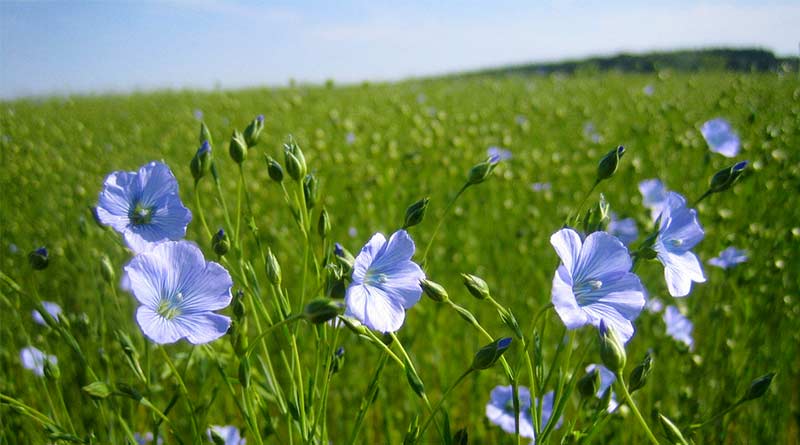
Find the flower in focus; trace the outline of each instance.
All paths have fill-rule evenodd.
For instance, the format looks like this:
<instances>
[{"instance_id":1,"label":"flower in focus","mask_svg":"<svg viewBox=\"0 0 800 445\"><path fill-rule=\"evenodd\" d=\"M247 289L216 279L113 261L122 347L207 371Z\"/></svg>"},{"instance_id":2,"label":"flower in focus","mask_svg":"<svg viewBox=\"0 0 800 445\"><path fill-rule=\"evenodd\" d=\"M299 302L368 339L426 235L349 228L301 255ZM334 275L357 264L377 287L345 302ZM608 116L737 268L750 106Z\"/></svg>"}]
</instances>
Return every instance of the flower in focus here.
<instances>
[{"instance_id":1,"label":"flower in focus","mask_svg":"<svg viewBox=\"0 0 800 445\"><path fill-rule=\"evenodd\" d=\"M420 267L411 260L415 250L414 242L405 230L397 230L387 241L383 234L377 232L362 249L356 258L353 268L352 281L346 292L346 315L354 317L371 329L385 333L398 331L404 322L406 309L413 307L421 297L422 289L419 282L426 277Z\"/></svg>"},{"instance_id":2,"label":"flower in focus","mask_svg":"<svg viewBox=\"0 0 800 445\"><path fill-rule=\"evenodd\" d=\"M485 409L487 418L494 424L501 427L506 433L515 434L515 420L513 404L513 390L511 385L506 386L497 386L490 392L490 400ZM533 439L535 437L531 412L531 397L529 389L523 386L518 386L519 405L519 432L520 436ZM546 425L552 415L554 394L551 390L543 398L541 426ZM560 427L560 419L556 427Z\"/></svg>"},{"instance_id":3,"label":"flower in focus","mask_svg":"<svg viewBox=\"0 0 800 445\"><path fill-rule=\"evenodd\" d=\"M491 163L495 164L499 162L511 159L512 155L511 151L495 146L490 146L487 150L487 155L489 158Z\"/></svg>"},{"instance_id":4,"label":"flower in focus","mask_svg":"<svg viewBox=\"0 0 800 445\"><path fill-rule=\"evenodd\" d=\"M624 244L627 246L634 242L638 236L638 231L635 220L632 218L618 219L615 213L611 212L607 230L610 234L618 238Z\"/></svg>"},{"instance_id":5,"label":"flower in focus","mask_svg":"<svg viewBox=\"0 0 800 445\"><path fill-rule=\"evenodd\" d=\"M691 351L693 348L693 339L691 334L693 329L693 323L685 316L684 316L676 306L667 306L663 316L664 323L666 324L666 330L668 335L677 341L684 343Z\"/></svg>"},{"instance_id":6,"label":"flower in focus","mask_svg":"<svg viewBox=\"0 0 800 445\"><path fill-rule=\"evenodd\" d=\"M642 204L651 210L651 219L655 221L661 213L666 202L667 195L668 191L662 182L658 179L650 179L642 181L638 184L639 190L642 195Z\"/></svg>"},{"instance_id":7,"label":"flower in focus","mask_svg":"<svg viewBox=\"0 0 800 445\"><path fill-rule=\"evenodd\" d=\"M99 222L112 228L122 234L127 246L136 253L146 250L154 243L166 240L179 240L185 236L186 228L192 217L191 211L183 205L178 194L178 184L169 167L159 162L151 162L141 167L137 172L115 171L105 179L103 189L100 194L96 211Z\"/></svg>"},{"instance_id":8,"label":"flower in focus","mask_svg":"<svg viewBox=\"0 0 800 445\"><path fill-rule=\"evenodd\" d=\"M738 136L733 130L729 122L722 118L715 118L704 123L701 128L701 132L711 151L721 154L727 157L734 157L738 154L740 147L740 140Z\"/></svg>"},{"instance_id":9,"label":"flower in focus","mask_svg":"<svg viewBox=\"0 0 800 445\"><path fill-rule=\"evenodd\" d=\"M614 373L601 364L591 364L585 368L585 372L590 373L596 369L600 376L600 384L596 393L596 397L602 399L606 390L609 390L616 379ZM614 392L613 394L612 392L607 409L609 413L613 412L619 405L615 398Z\"/></svg>"},{"instance_id":10,"label":"flower in focus","mask_svg":"<svg viewBox=\"0 0 800 445\"><path fill-rule=\"evenodd\" d=\"M746 251L730 246L721 252L718 257L712 258L707 262L711 265L725 269L731 268L748 260L747 253Z\"/></svg>"},{"instance_id":11,"label":"flower in focus","mask_svg":"<svg viewBox=\"0 0 800 445\"><path fill-rule=\"evenodd\" d=\"M578 232L565 227L551 236L551 243L562 261L554 276L551 295L554 308L568 329L575 329L588 324L599 327L602 319L616 331L622 341L626 342L633 336L634 330L632 322L640 313L645 303L644 290L639 277L630 272L632 262L627 249L618 239L604 232L593 232L582 242Z\"/></svg>"},{"instance_id":12,"label":"flower in focus","mask_svg":"<svg viewBox=\"0 0 800 445\"><path fill-rule=\"evenodd\" d=\"M212 432L224 440L224 445L245 445L247 441L243 438L241 438L240 431L234 426L228 425L224 426L212 425L207 431L208 438L213 442Z\"/></svg>"},{"instance_id":13,"label":"flower in focus","mask_svg":"<svg viewBox=\"0 0 800 445\"><path fill-rule=\"evenodd\" d=\"M674 297L683 297L689 294L692 282L706 282L698 256L690 250L704 238L704 232L698 221L696 211L688 207L684 198L676 192L669 192L661 217L659 232L653 247L657 254L658 260L664 265L665 277L670 294Z\"/></svg>"},{"instance_id":14,"label":"flower in focus","mask_svg":"<svg viewBox=\"0 0 800 445\"><path fill-rule=\"evenodd\" d=\"M206 262L200 249L193 243L186 241L169 241L158 244L149 251L136 255L124 268L122 287L133 295L141 304L136 313L136 319L145 335L158 344L173 343L184 337L192 344L203 344L214 340L225 334L230 325L230 318L213 312L227 307L231 301L232 280L228 272L220 265L214 262Z\"/></svg>"},{"instance_id":15,"label":"flower in focus","mask_svg":"<svg viewBox=\"0 0 800 445\"><path fill-rule=\"evenodd\" d=\"M58 322L59 316L62 312L62 310L58 304L51 302L46 301L42 301L42 305L47 312ZM34 321L38 324L43 325L47 325L45 320L38 310L34 309L32 312L32 317Z\"/></svg>"},{"instance_id":16,"label":"flower in focus","mask_svg":"<svg viewBox=\"0 0 800 445\"><path fill-rule=\"evenodd\" d=\"M23 367L33 372L38 376L44 376L44 372L45 360L55 364L57 363L57 358L53 355L49 355L34 347L30 346L22 349L20 352L20 357Z\"/></svg>"}]
</instances>

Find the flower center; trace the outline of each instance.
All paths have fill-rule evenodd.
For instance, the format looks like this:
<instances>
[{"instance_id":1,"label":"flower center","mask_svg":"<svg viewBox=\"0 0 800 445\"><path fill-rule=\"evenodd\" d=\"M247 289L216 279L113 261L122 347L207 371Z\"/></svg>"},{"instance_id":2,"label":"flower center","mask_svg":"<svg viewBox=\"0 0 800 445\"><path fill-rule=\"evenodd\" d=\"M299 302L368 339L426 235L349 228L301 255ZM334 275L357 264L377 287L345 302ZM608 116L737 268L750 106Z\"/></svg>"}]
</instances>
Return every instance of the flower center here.
<instances>
[{"instance_id":1,"label":"flower center","mask_svg":"<svg viewBox=\"0 0 800 445\"><path fill-rule=\"evenodd\" d=\"M157 313L168 320L171 320L178 316L182 313L181 307L180 307L184 297L182 293L180 292L170 297L163 297L160 302L156 310Z\"/></svg>"},{"instance_id":2,"label":"flower center","mask_svg":"<svg viewBox=\"0 0 800 445\"><path fill-rule=\"evenodd\" d=\"M576 299L579 305L583 305L584 296L588 293L598 290L603 286L603 281L596 279L591 279L579 283L573 287L573 291L576 297Z\"/></svg>"},{"instance_id":3,"label":"flower center","mask_svg":"<svg viewBox=\"0 0 800 445\"><path fill-rule=\"evenodd\" d=\"M683 240L677 239L673 239L669 241L670 244L675 247L680 247L684 244Z\"/></svg>"},{"instance_id":4,"label":"flower center","mask_svg":"<svg viewBox=\"0 0 800 445\"><path fill-rule=\"evenodd\" d=\"M143 225L148 224L151 222L153 211L153 207L144 207L141 203L137 203L131 211L129 216L131 221L134 225Z\"/></svg>"},{"instance_id":5,"label":"flower center","mask_svg":"<svg viewBox=\"0 0 800 445\"><path fill-rule=\"evenodd\" d=\"M387 280L387 275L382 273L377 273L373 271L367 271L366 275L365 273L364 283L368 285L377 285L385 283Z\"/></svg>"}]
</instances>

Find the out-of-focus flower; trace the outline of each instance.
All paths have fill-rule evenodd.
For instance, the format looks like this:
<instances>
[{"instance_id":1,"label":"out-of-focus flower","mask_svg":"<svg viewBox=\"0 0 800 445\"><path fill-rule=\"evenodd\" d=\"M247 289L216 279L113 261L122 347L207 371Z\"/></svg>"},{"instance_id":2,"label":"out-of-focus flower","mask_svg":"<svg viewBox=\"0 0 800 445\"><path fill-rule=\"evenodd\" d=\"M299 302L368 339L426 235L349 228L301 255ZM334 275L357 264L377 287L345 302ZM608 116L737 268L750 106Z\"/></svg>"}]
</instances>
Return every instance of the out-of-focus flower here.
<instances>
[{"instance_id":1,"label":"out-of-focus flower","mask_svg":"<svg viewBox=\"0 0 800 445\"><path fill-rule=\"evenodd\" d=\"M351 145L355 143L356 138L355 134L352 132L347 132L345 140L347 145Z\"/></svg>"},{"instance_id":2,"label":"out-of-focus flower","mask_svg":"<svg viewBox=\"0 0 800 445\"><path fill-rule=\"evenodd\" d=\"M532 183L530 187L535 192L540 192L550 190L552 187L551 183L547 182L538 182L536 183Z\"/></svg>"},{"instance_id":3,"label":"out-of-focus flower","mask_svg":"<svg viewBox=\"0 0 800 445\"><path fill-rule=\"evenodd\" d=\"M515 420L513 404L513 388L509 386L497 386L490 392L490 400L485 409L487 418L494 424L501 427L506 433L515 434ZM535 437L531 412L531 396L528 387L518 386L519 405L519 435L523 437L534 439ZM553 406L554 392L550 391L543 396L541 425L543 426L548 422L552 414ZM560 420L556 427L561 425Z\"/></svg>"},{"instance_id":4,"label":"out-of-focus flower","mask_svg":"<svg viewBox=\"0 0 800 445\"><path fill-rule=\"evenodd\" d=\"M213 444L212 432L224 440L224 445L246 445L246 440L241 437L239 429L234 426L228 425L224 426L212 425L207 431L208 438Z\"/></svg>"},{"instance_id":5,"label":"out-of-focus flower","mask_svg":"<svg viewBox=\"0 0 800 445\"><path fill-rule=\"evenodd\" d=\"M704 238L704 232L698 221L696 211L688 207L684 198L676 192L668 192L667 201L661 214L661 218L659 232L653 247L657 254L658 260L664 265L665 277L670 294L674 297L684 297L690 293L692 282L706 282L699 258L690 250Z\"/></svg>"},{"instance_id":6,"label":"out-of-focus flower","mask_svg":"<svg viewBox=\"0 0 800 445\"><path fill-rule=\"evenodd\" d=\"M666 331L668 335L677 341L684 343L691 349L693 349L693 339L692 335L693 325L691 321L685 316L680 311L676 306L667 306L663 316L664 323L666 324Z\"/></svg>"},{"instance_id":7,"label":"out-of-focus flower","mask_svg":"<svg viewBox=\"0 0 800 445\"><path fill-rule=\"evenodd\" d=\"M61 307L57 304L52 302L46 301L42 301L42 306L57 322L62 311ZM40 311L34 309L32 312L32 317L34 321L38 324L42 325L46 325L46 322L42 315L38 312Z\"/></svg>"},{"instance_id":8,"label":"out-of-focus flower","mask_svg":"<svg viewBox=\"0 0 800 445\"><path fill-rule=\"evenodd\" d=\"M551 236L551 243L561 259L562 263L558 268L553 279L552 302L556 311L568 329L575 329L588 324L599 327L602 319L616 331L622 341L626 342L633 336L634 330L632 322L638 316L645 304L644 290L638 276L630 272L632 262L627 249L618 239L604 232L593 232L583 242L577 232L565 227Z\"/></svg>"},{"instance_id":9,"label":"out-of-focus flower","mask_svg":"<svg viewBox=\"0 0 800 445\"><path fill-rule=\"evenodd\" d=\"M132 294L141 304L136 313L136 319L145 335L158 344L173 343L184 337L192 344L208 343L224 335L230 326L231 318L212 312L227 307L232 299L231 293L232 281L228 272L220 264L205 261L202 253L196 245L187 241L169 241L158 244L149 251L136 255L124 268L123 288Z\"/></svg>"},{"instance_id":10,"label":"out-of-focus flower","mask_svg":"<svg viewBox=\"0 0 800 445\"><path fill-rule=\"evenodd\" d=\"M487 155L491 163L496 163L507 160L511 159L512 155L511 151L495 146L490 146L487 150Z\"/></svg>"},{"instance_id":11,"label":"out-of-focus flower","mask_svg":"<svg viewBox=\"0 0 800 445\"><path fill-rule=\"evenodd\" d=\"M601 364L591 364L584 369L588 373L596 370L600 376L600 384L596 393L596 397L602 399L604 394L612 385L615 382L616 378L613 372ZM607 409L609 413L613 412L619 405L615 398L615 394L612 392Z\"/></svg>"},{"instance_id":12,"label":"out-of-focus flower","mask_svg":"<svg viewBox=\"0 0 800 445\"><path fill-rule=\"evenodd\" d=\"M169 167L159 162L151 162L141 167L137 172L116 171L110 174L105 180L103 189L100 194L97 209L97 217L102 224L110 226L123 235L124 240L130 249L137 253L147 250L155 243L166 240L179 240L185 236L187 226L192 218L191 212L182 203L178 194L178 184Z\"/></svg>"},{"instance_id":13,"label":"out-of-focus flower","mask_svg":"<svg viewBox=\"0 0 800 445\"><path fill-rule=\"evenodd\" d=\"M734 157L738 154L740 147L740 141L739 137L733 130L729 122L722 118L715 118L704 123L701 128L701 132L711 151L721 154L727 157Z\"/></svg>"},{"instance_id":14,"label":"out-of-focus flower","mask_svg":"<svg viewBox=\"0 0 800 445\"><path fill-rule=\"evenodd\" d=\"M655 90L653 85L652 84L648 84L642 90L644 94L648 96L652 96Z\"/></svg>"},{"instance_id":15,"label":"out-of-focus flower","mask_svg":"<svg viewBox=\"0 0 800 445\"><path fill-rule=\"evenodd\" d=\"M22 349L20 352L20 357L23 367L33 372L38 376L44 376L44 370L45 362L48 361L54 364L57 364L57 358L53 355L46 354L37 348L30 346Z\"/></svg>"},{"instance_id":16,"label":"out-of-focus flower","mask_svg":"<svg viewBox=\"0 0 800 445\"><path fill-rule=\"evenodd\" d=\"M708 260L708 263L714 266L726 269L733 267L748 260L747 252L732 246L722 251L719 256Z\"/></svg>"},{"instance_id":17,"label":"out-of-focus flower","mask_svg":"<svg viewBox=\"0 0 800 445\"><path fill-rule=\"evenodd\" d=\"M356 258L353 268L352 281L346 292L347 315L355 318L371 329L382 332L394 332L400 329L404 321L406 309L413 307L420 299L422 291L419 281L425 278L425 274L418 265L411 260L415 250L414 242L405 230L397 230L387 241L383 234L377 232L362 249Z\"/></svg>"},{"instance_id":18,"label":"out-of-focus flower","mask_svg":"<svg viewBox=\"0 0 800 445\"><path fill-rule=\"evenodd\" d=\"M655 221L661 213L666 202L667 195L668 191L662 182L658 179L649 179L640 182L638 186L643 198L642 201L643 205L651 210L651 218Z\"/></svg>"},{"instance_id":19,"label":"out-of-focus flower","mask_svg":"<svg viewBox=\"0 0 800 445\"><path fill-rule=\"evenodd\" d=\"M636 240L638 236L638 231L635 220L631 218L618 219L616 213L612 212L610 214L610 220L608 224L608 232L619 239L624 244L628 246Z\"/></svg>"}]
</instances>

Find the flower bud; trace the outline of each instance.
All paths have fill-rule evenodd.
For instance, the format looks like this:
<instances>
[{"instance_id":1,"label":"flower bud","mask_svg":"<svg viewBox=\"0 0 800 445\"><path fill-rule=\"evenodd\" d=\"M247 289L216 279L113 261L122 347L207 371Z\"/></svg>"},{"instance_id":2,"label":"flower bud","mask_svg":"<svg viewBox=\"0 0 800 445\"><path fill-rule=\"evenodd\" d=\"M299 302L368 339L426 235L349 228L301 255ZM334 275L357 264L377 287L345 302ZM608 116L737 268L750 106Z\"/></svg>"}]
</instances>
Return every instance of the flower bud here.
<instances>
[{"instance_id":1,"label":"flower bud","mask_svg":"<svg viewBox=\"0 0 800 445\"><path fill-rule=\"evenodd\" d=\"M448 292L439 284L434 282L427 279L420 280L420 285L426 296L427 296L432 300L438 303L445 302L449 300Z\"/></svg>"},{"instance_id":2,"label":"flower bud","mask_svg":"<svg viewBox=\"0 0 800 445\"><path fill-rule=\"evenodd\" d=\"M346 286L344 276L341 265L334 263L329 263L324 267L325 277L325 295L330 298L341 299L345 298Z\"/></svg>"},{"instance_id":3,"label":"flower bud","mask_svg":"<svg viewBox=\"0 0 800 445\"><path fill-rule=\"evenodd\" d=\"M405 368L407 380L409 384L412 389L419 397L423 397L425 393L424 385L421 379L413 366L406 359L405 364Z\"/></svg>"},{"instance_id":4,"label":"flower bud","mask_svg":"<svg viewBox=\"0 0 800 445\"><path fill-rule=\"evenodd\" d=\"M238 130L234 130L234 131L231 137L229 148L229 153L231 157L237 164L241 164L245 159L247 155L247 146L242 135Z\"/></svg>"},{"instance_id":5,"label":"flower bud","mask_svg":"<svg viewBox=\"0 0 800 445\"><path fill-rule=\"evenodd\" d=\"M348 316L339 316L338 319L342 321L345 325L350 330L357 335L362 335L366 336L367 334L368 328L362 324L356 319L352 317Z\"/></svg>"},{"instance_id":6,"label":"flower bud","mask_svg":"<svg viewBox=\"0 0 800 445\"><path fill-rule=\"evenodd\" d=\"M652 369L652 357L648 352L644 358L631 372L628 383L628 389L631 394L644 386Z\"/></svg>"},{"instance_id":7,"label":"flower bud","mask_svg":"<svg viewBox=\"0 0 800 445\"><path fill-rule=\"evenodd\" d=\"M661 425L665 435L670 444L677 445L688 445L688 443L679 429L668 418L663 415L659 413L658 416L659 422Z\"/></svg>"},{"instance_id":8,"label":"flower bud","mask_svg":"<svg viewBox=\"0 0 800 445\"><path fill-rule=\"evenodd\" d=\"M601 160L598 165L597 172L597 182L610 178L617 170L620 158L624 155L625 151L624 147L620 145L616 148L608 152Z\"/></svg>"},{"instance_id":9,"label":"flower bud","mask_svg":"<svg viewBox=\"0 0 800 445\"><path fill-rule=\"evenodd\" d=\"M250 367L249 360L246 353L244 354L241 359L239 364L238 373L240 383L243 388L248 388L250 383Z\"/></svg>"},{"instance_id":10,"label":"flower bud","mask_svg":"<svg viewBox=\"0 0 800 445\"><path fill-rule=\"evenodd\" d=\"M100 381L96 381L92 383L81 388L92 397L96 399L103 399L109 397L113 392L111 386L104 382Z\"/></svg>"},{"instance_id":11,"label":"flower bud","mask_svg":"<svg viewBox=\"0 0 800 445\"><path fill-rule=\"evenodd\" d=\"M208 128L204 122L201 122L200 132L199 137L199 142L201 145L207 141L210 145L214 143L213 142L211 134Z\"/></svg>"},{"instance_id":12,"label":"flower bud","mask_svg":"<svg viewBox=\"0 0 800 445\"><path fill-rule=\"evenodd\" d=\"M429 199L430 198L426 197L414 203L406 209L405 218L403 229L407 229L408 228L420 224L423 220L429 203Z\"/></svg>"},{"instance_id":13,"label":"flower bud","mask_svg":"<svg viewBox=\"0 0 800 445\"><path fill-rule=\"evenodd\" d=\"M419 438L420 429L418 421L418 415L415 415L412 420L404 436L403 441L403 445L417 445Z\"/></svg>"},{"instance_id":14,"label":"flower bud","mask_svg":"<svg viewBox=\"0 0 800 445\"><path fill-rule=\"evenodd\" d=\"M265 158L267 165L269 175L272 180L278 183L282 182L284 175L283 170L281 166L276 160L269 156L265 154Z\"/></svg>"},{"instance_id":15,"label":"flower bud","mask_svg":"<svg viewBox=\"0 0 800 445\"><path fill-rule=\"evenodd\" d=\"M333 300L325 298L319 298L311 301L306 305L303 311L303 317L308 321L314 324L318 324L326 322L336 317L339 313L341 309L341 305L337 302Z\"/></svg>"},{"instance_id":16,"label":"flower bud","mask_svg":"<svg viewBox=\"0 0 800 445\"><path fill-rule=\"evenodd\" d=\"M303 191L305 199L306 209L311 210L315 205L317 200L318 192L318 181L313 174L308 174L304 177L303 184Z\"/></svg>"},{"instance_id":17,"label":"flower bud","mask_svg":"<svg viewBox=\"0 0 800 445\"><path fill-rule=\"evenodd\" d=\"M241 321L244 317L246 310L244 303L244 293L242 290L238 290L235 294L233 300L233 311L234 315L237 320Z\"/></svg>"},{"instance_id":18,"label":"flower bud","mask_svg":"<svg viewBox=\"0 0 800 445\"><path fill-rule=\"evenodd\" d=\"M229 250L230 246L230 241L228 236L222 227L214 235L211 241L212 247L215 253L220 256L224 256Z\"/></svg>"},{"instance_id":19,"label":"flower bud","mask_svg":"<svg viewBox=\"0 0 800 445\"><path fill-rule=\"evenodd\" d=\"M463 282L469 292L477 299L482 300L490 297L490 292L487 283L482 279L474 275L462 273Z\"/></svg>"},{"instance_id":20,"label":"flower bud","mask_svg":"<svg viewBox=\"0 0 800 445\"><path fill-rule=\"evenodd\" d=\"M317 231L320 237L325 240L329 234L331 229L331 225L329 215L326 209L324 207L320 213L317 226Z\"/></svg>"},{"instance_id":21,"label":"flower bud","mask_svg":"<svg viewBox=\"0 0 800 445\"><path fill-rule=\"evenodd\" d=\"M518 322L513 314L508 308L498 307L498 312L502 321L515 335L518 339L523 340L523 334Z\"/></svg>"},{"instance_id":22,"label":"flower bud","mask_svg":"<svg viewBox=\"0 0 800 445\"><path fill-rule=\"evenodd\" d=\"M270 248L268 248L266 256L266 263L265 267L266 271L266 275L271 283L276 286L280 286L282 278L281 272L281 268L276 257L274 255Z\"/></svg>"},{"instance_id":23,"label":"flower bud","mask_svg":"<svg viewBox=\"0 0 800 445\"><path fill-rule=\"evenodd\" d=\"M612 327L606 325L604 320L601 320L599 328L600 338L600 356L605 366L616 375L624 369L626 362L626 354L624 345Z\"/></svg>"},{"instance_id":24,"label":"flower bud","mask_svg":"<svg viewBox=\"0 0 800 445\"><path fill-rule=\"evenodd\" d=\"M600 387L601 381L601 377L597 368L595 366L591 371L586 374L577 381L576 385L581 396L585 398L594 397Z\"/></svg>"},{"instance_id":25,"label":"flower bud","mask_svg":"<svg viewBox=\"0 0 800 445\"><path fill-rule=\"evenodd\" d=\"M352 254L339 243L334 243L334 256L338 259L340 263L348 269L352 269L355 259Z\"/></svg>"},{"instance_id":26,"label":"flower bud","mask_svg":"<svg viewBox=\"0 0 800 445\"><path fill-rule=\"evenodd\" d=\"M100 260L100 269L101 275L106 282L113 285L115 281L115 271L110 259L107 255L103 255Z\"/></svg>"},{"instance_id":27,"label":"flower bud","mask_svg":"<svg viewBox=\"0 0 800 445\"><path fill-rule=\"evenodd\" d=\"M608 224L610 221L610 212L609 214L610 207L605 199L604 195L601 192L599 201L585 213L583 224L584 233L592 233L598 231L606 231Z\"/></svg>"},{"instance_id":28,"label":"flower bud","mask_svg":"<svg viewBox=\"0 0 800 445\"><path fill-rule=\"evenodd\" d=\"M709 191L711 193L718 193L727 190L735 184L741 176L749 161L742 161L720 170L711 177Z\"/></svg>"},{"instance_id":29,"label":"flower bud","mask_svg":"<svg viewBox=\"0 0 800 445\"><path fill-rule=\"evenodd\" d=\"M305 176L307 169L305 159L301 149L294 141L292 138L288 143L284 145L285 164L287 171L292 179L299 181Z\"/></svg>"},{"instance_id":30,"label":"flower bud","mask_svg":"<svg viewBox=\"0 0 800 445\"><path fill-rule=\"evenodd\" d=\"M339 346L334 353L332 359L330 367L330 373L333 374L337 373L343 367L345 360L345 349L343 346Z\"/></svg>"},{"instance_id":31,"label":"flower bud","mask_svg":"<svg viewBox=\"0 0 800 445\"><path fill-rule=\"evenodd\" d=\"M55 381L59 379L61 375L60 373L60 369L57 363L51 360L45 359L43 367L44 375L49 379Z\"/></svg>"},{"instance_id":32,"label":"flower bud","mask_svg":"<svg viewBox=\"0 0 800 445\"><path fill-rule=\"evenodd\" d=\"M475 185L485 181L494 169L498 163L487 160L478 164L477 164L471 168L468 174L467 185Z\"/></svg>"},{"instance_id":33,"label":"flower bud","mask_svg":"<svg viewBox=\"0 0 800 445\"><path fill-rule=\"evenodd\" d=\"M43 270L47 268L49 264L49 255L47 250L45 247L41 247L29 253L28 258L30 266L35 270Z\"/></svg>"},{"instance_id":34,"label":"flower bud","mask_svg":"<svg viewBox=\"0 0 800 445\"><path fill-rule=\"evenodd\" d=\"M752 400L760 397L764 395L768 389L775 375L773 371L752 381L747 391L741 400L746 401Z\"/></svg>"},{"instance_id":35,"label":"flower bud","mask_svg":"<svg viewBox=\"0 0 800 445\"><path fill-rule=\"evenodd\" d=\"M196 183L209 172L211 165L211 160L212 152L210 143L208 141L204 141L192 159L190 165L190 169Z\"/></svg>"},{"instance_id":36,"label":"flower bud","mask_svg":"<svg viewBox=\"0 0 800 445\"><path fill-rule=\"evenodd\" d=\"M208 429L208 433L210 437L213 444L216 445L226 445L226 441L218 432L213 429Z\"/></svg>"},{"instance_id":37,"label":"flower bud","mask_svg":"<svg viewBox=\"0 0 800 445\"><path fill-rule=\"evenodd\" d=\"M264 115L258 115L245 129L243 136L248 148L254 147L257 143L264 126Z\"/></svg>"},{"instance_id":38,"label":"flower bud","mask_svg":"<svg viewBox=\"0 0 800 445\"><path fill-rule=\"evenodd\" d=\"M480 370L487 369L494 365L508 348L511 344L512 340L510 337L505 337L496 340L478 350L475 355L471 367L472 370Z\"/></svg>"}]
</instances>

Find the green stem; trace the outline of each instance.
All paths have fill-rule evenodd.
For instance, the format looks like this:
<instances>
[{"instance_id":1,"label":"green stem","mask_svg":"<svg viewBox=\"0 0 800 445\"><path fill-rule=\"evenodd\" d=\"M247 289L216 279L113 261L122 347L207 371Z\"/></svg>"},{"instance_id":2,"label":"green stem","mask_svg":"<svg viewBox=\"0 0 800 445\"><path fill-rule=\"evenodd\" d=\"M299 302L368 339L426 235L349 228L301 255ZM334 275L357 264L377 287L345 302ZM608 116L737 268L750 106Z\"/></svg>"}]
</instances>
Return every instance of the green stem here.
<instances>
[{"instance_id":1,"label":"green stem","mask_svg":"<svg viewBox=\"0 0 800 445\"><path fill-rule=\"evenodd\" d=\"M385 352L380 356L378 364L375 370L365 393L362 398L357 417L348 441L349 445L355 444L366 414L367 410L375 397L378 387L378 383L382 375L386 363L388 359L389 355Z\"/></svg>"},{"instance_id":2,"label":"green stem","mask_svg":"<svg viewBox=\"0 0 800 445\"><path fill-rule=\"evenodd\" d=\"M474 371L471 367L463 373L445 390L440 399L437 403L433 408L431 413L428 417L425 422L420 429L419 433L420 437L424 434L434 417L450 394L469 374Z\"/></svg>"},{"instance_id":3,"label":"green stem","mask_svg":"<svg viewBox=\"0 0 800 445\"><path fill-rule=\"evenodd\" d=\"M199 427L196 422L194 405L189 397L189 393L181 376L165 348L159 347L168 366L175 377L182 395L185 399L190 412L190 418L193 430L193 434L195 443L199 443L200 437Z\"/></svg>"},{"instance_id":4,"label":"green stem","mask_svg":"<svg viewBox=\"0 0 800 445\"><path fill-rule=\"evenodd\" d=\"M440 229L443 222L449 211L456 201L470 185L469 183L465 183L461 188L448 204L438 221L434 231L425 249L421 262L424 265L426 261L429 251Z\"/></svg>"},{"instance_id":5,"label":"green stem","mask_svg":"<svg viewBox=\"0 0 800 445\"><path fill-rule=\"evenodd\" d=\"M210 240L213 236L207 224L203 208L201 202L199 190L199 181L196 181L194 187L194 194L196 211L208 238Z\"/></svg>"},{"instance_id":6,"label":"green stem","mask_svg":"<svg viewBox=\"0 0 800 445\"><path fill-rule=\"evenodd\" d=\"M652 444L659 445L658 441L652 432L638 409L629 392L625 383L621 372L618 371L615 373L616 377L616 385L618 390L628 404L640 424L645 431L648 438Z\"/></svg>"},{"instance_id":7,"label":"green stem","mask_svg":"<svg viewBox=\"0 0 800 445\"><path fill-rule=\"evenodd\" d=\"M709 424L714 422L735 409L739 406L745 402L740 400L733 404L713 416L709 419L701 423L697 424L693 424L689 426L689 429L693 430L702 428Z\"/></svg>"},{"instance_id":8,"label":"green stem","mask_svg":"<svg viewBox=\"0 0 800 445\"><path fill-rule=\"evenodd\" d=\"M579 215L582 208L586 201L590 196L600 182L600 180L596 180L593 185L589 190L584 196L577 207L574 213L570 213L567 218L567 224L568 224L573 215Z\"/></svg>"}]
</instances>

